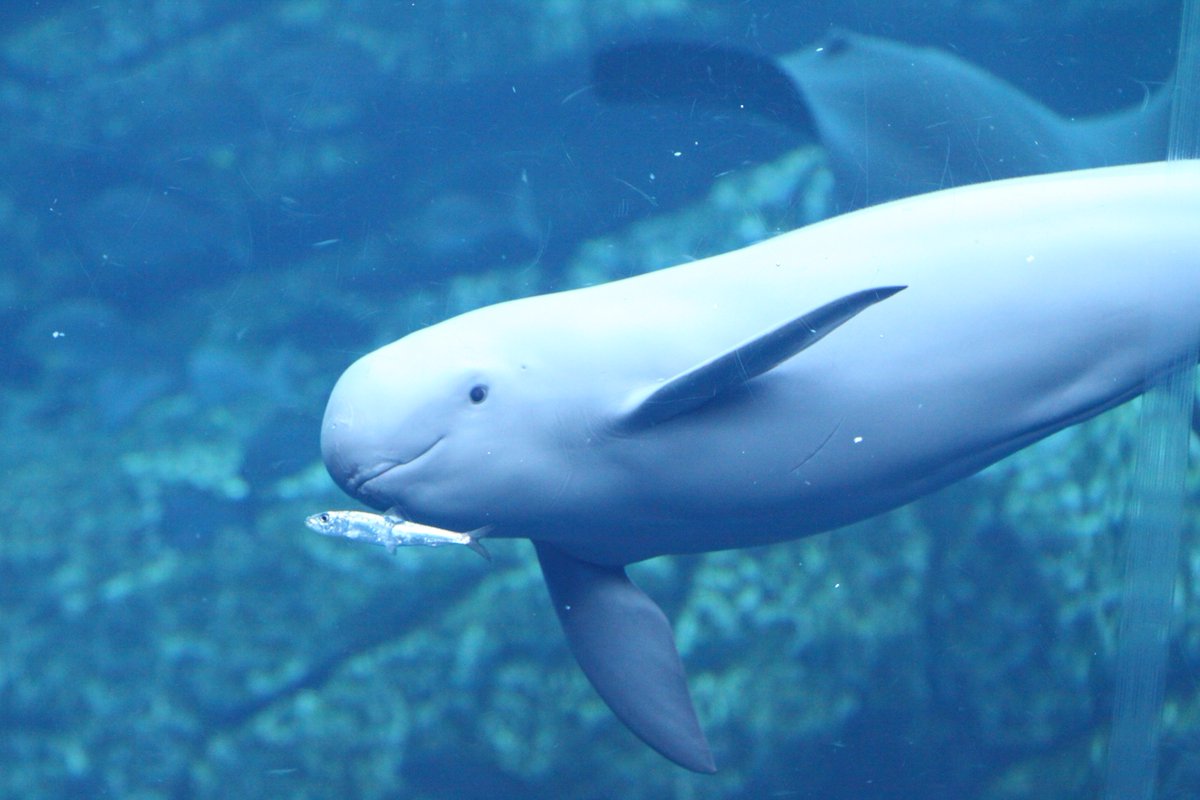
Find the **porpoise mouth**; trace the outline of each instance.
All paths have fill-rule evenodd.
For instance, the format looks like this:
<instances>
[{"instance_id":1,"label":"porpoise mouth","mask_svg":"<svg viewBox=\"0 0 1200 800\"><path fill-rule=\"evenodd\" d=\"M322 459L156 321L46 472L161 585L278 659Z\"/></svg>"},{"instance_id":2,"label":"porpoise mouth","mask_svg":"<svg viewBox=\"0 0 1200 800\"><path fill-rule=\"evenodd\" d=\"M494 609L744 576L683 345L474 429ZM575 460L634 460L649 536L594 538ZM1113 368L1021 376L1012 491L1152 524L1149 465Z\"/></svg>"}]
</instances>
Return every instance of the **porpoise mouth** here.
<instances>
[{"instance_id":1,"label":"porpoise mouth","mask_svg":"<svg viewBox=\"0 0 1200 800\"><path fill-rule=\"evenodd\" d=\"M407 458L383 461L371 468L357 471L348 482L348 487L352 493L357 493L366 488L366 484L398 467L411 464L431 451L445 436L439 436L429 445L419 452Z\"/></svg>"}]
</instances>

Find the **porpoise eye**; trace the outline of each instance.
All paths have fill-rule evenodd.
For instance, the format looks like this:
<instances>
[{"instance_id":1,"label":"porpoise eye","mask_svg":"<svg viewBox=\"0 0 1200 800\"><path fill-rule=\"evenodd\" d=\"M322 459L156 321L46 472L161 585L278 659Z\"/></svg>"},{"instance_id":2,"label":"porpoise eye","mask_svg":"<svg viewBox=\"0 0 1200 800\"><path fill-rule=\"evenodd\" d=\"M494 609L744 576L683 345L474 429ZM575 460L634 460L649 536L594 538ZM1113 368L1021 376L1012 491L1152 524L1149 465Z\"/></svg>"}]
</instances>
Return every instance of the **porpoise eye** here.
<instances>
[{"instance_id":1,"label":"porpoise eye","mask_svg":"<svg viewBox=\"0 0 1200 800\"><path fill-rule=\"evenodd\" d=\"M488 392L487 386L480 384L472 387L469 393L469 397L472 403L477 404L482 403L487 398Z\"/></svg>"}]
</instances>

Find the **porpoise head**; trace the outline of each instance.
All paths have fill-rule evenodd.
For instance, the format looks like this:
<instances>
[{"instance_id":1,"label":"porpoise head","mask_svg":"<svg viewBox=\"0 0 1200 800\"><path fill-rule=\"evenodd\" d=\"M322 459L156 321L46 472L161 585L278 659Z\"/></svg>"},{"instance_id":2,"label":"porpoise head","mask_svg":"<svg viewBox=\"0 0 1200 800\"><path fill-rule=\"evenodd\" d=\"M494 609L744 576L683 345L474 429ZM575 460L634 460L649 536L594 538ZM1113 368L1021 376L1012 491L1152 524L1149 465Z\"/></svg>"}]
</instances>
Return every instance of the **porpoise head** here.
<instances>
[{"instance_id":1,"label":"porpoise head","mask_svg":"<svg viewBox=\"0 0 1200 800\"><path fill-rule=\"evenodd\" d=\"M564 434L563 416L558 410L559 394L542 382L548 371L538 355L504 343L504 320L489 308L486 314L474 312L418 331L358 359L339 379L329 399L321 430L321 452L330 475L348 494L377 509L395 508L410 519L456 531L546 515L546 498L554 494L563 455L559 440Z\"/></svg>"}]
</instances>

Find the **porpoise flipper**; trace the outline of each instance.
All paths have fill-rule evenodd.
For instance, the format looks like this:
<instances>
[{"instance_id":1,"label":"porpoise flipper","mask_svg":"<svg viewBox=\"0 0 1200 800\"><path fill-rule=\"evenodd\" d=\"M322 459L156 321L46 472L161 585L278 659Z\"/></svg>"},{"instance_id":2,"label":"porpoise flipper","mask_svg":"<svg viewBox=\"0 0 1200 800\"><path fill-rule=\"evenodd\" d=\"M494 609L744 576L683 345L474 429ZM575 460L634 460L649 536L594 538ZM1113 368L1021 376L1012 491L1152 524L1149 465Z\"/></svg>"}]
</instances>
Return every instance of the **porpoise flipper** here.
<instances>
[{"instance_id":1,"label":"porpoise flipper","mask_svg":"<svg viewBox=\"0 0 1200 800\"><path fill-rule=\"evenodd\" d=\"M792 75L783 68L776 59L740 49L687 41L653 41L612 46L599 51L592 61L592 86L601 99L612 102L659 102L699 103L718 111L733 113L751 112L816 139L817 127L808 105Z\"/></svg>"},{"instance_id":2,"label":"porpoise flipper","mask_svg":"<svg viewBox=\"0 0 1200 800\"><path fill-rule=\"evenodd\" d=\"M626 726L653 749L672 761L695 772L710 773L717 771L711 752L694 710L682 664L676 649L670 624L661 609L627 577L623 567L598 565L579 560L550 544L534 542L553 605L575 658L599 695Z\"/></svg>"},{"instance_id":3,"label":"porpoise flipper","mask_svg":"<svg viewBox=\"0 0 1200 800\"><path fill-rule=\"evenodd\" d=\"M617 427L620 432L628 433L647 428L704 405L720 394L769 370L813 344L868 307L901 291L904 286L889 286L864 290L845 296L782 324L736 346L652 388L649 393L636 399L631 409L618 420Z\"/></svg>"},{"instance_id":4,"label":"porpoise flipper","mask_svg":"<svg viewBox=\"0 0 1200 800\"><path fill-rule=\"evenodd\" d=\"M784 55L771 57L728 47L669 41L640 42L601 49L593 58L592 85L601 101L700 104L737 118L752 115L781 124L823 144L834 179L836 209L843 211L950 186L1077 168L1158 160L1165 151L1171 104L1171 80L1135 106L1115 113L1068 119L996 75L950 51L832 28L821 40Z\"/></svg>"}]
</instances>

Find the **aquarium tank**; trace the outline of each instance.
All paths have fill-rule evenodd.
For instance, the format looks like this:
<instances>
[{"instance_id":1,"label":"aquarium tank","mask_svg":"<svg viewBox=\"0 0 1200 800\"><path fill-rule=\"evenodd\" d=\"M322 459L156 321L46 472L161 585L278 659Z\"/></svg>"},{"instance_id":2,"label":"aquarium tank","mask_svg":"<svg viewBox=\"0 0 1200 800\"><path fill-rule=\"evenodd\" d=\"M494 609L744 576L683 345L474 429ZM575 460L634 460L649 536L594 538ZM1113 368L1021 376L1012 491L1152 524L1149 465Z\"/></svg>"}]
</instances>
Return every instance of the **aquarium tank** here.
<instances>
[{"instance_id":1,"label":"aquarium tank","mask_svg":"<svg viewBox=\"0 0 1200 800\"><path fill-rule=\"evenodd\" d=\"M902 0L878 1L560 0L261 0L44 0L0 9L0 461L6 521L0 533L0 798L163 798L689 798L1179 800L1200 795L1200 456L1192 381L1200 334L1135 390L1055 425L975 473L843 524L808 525L770 545L757 538L629 562L628 576L663 613L715 771L638 739L674 712L621 707L622 699L652 685L623 626L602 645L570 631L572 604L548 593L536 546L542 518L470 531L398 509L372 520L374 534L317 535L304 520L327 511L389 511L342 490L324 416L335 382L360 356L463 313L515 299L595 287L753 246L786 234L1004 179L1170 160L1158 175L1194 175L1200 129L1196 7L1191 0ZM670 401L706 420L726 432L762 377L794 357L735 348ZM609 324L650 326L628 359L701 334L672 315L683 288ZM979 359L966 337L945 340L938 359L899 366L953 386L953 365ZM588 667L614 640L632 654L609 684ZM1161 243L1153 210L1131 202L1128 236ZM588 525L620 537L629 507L615 501ZM542 348L565 346L561 326L540 323L530 336ZM1200 271L1200 249L1185 231L1175 252ZM837 318L812 353L855 325ZM398 399L423 375L394 377ZM680 529L687 514L671 507L662 524ZM614 580L625 564L591 564ZM970 261L940 267L971 276ZM1200 182L1180 191L1196 206ZM388 409L391 397L355 398Z\"/></svg>"}]
</instances>

